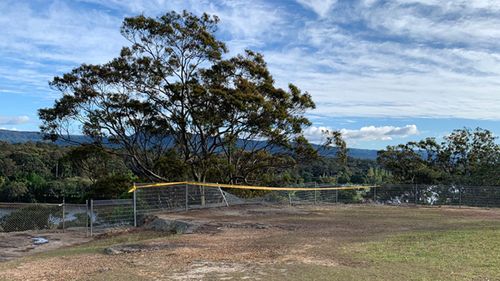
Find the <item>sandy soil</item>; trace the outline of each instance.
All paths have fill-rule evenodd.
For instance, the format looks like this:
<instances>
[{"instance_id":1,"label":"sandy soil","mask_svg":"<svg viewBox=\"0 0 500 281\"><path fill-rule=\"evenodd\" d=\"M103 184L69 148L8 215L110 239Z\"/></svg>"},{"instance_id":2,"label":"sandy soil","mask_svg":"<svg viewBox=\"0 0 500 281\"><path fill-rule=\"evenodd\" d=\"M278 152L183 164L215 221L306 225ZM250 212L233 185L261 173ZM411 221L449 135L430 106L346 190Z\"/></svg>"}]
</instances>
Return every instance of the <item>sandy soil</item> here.
<instances>
[{"instance_id":1,"label":"sandy soil","mask_svg":"<svg viewBox=\"0 0 500 281\"><path fill-rule=\"evenodd\" d=\"M347 243L377 240L391 234L419 230L429 230L450 229L474 222L498 223L500 219L500 210L431 208L407 208L401 207L338 205L334 206L302 206L288 207L266 206L242 206L160 215L169 219L179 219L202 224L194 234L177 235L140 241L132 241L128 243L145 245L144 250L132 253L116 255L106 255L102 249L95 252L83 252L78 254L25 258L14 262L0 263L0 280L118 280L236 280L270 280L278 276L287 281L291 266L339 267L346 266L365 266L357 261L344 254L342 249ZM20 235L20 241L30 240ZM43 251L40 247L31 251Z\"/></svg>"}]
</instances>

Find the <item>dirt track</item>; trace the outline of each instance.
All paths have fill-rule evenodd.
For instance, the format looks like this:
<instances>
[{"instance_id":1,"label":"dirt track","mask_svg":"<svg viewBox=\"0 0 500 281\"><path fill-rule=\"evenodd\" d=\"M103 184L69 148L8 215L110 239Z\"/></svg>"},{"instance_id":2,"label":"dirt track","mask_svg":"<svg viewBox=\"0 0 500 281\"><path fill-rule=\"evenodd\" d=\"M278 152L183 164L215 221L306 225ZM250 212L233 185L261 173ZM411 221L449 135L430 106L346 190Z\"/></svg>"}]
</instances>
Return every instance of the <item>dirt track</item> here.
<instances>
[{"instance_id":1,"label":"dirt track","mask_svg":"<svg viewBox=\"0 0 500 281\"><path fill-rule=\"evenodd\" d=\"M11 280L155 280L274 280L302 279L294 271L303 267L319 272L326 268L362 268L367 266L366 262L353 258L345 252L346 244L379 240L389 235L419 230L436 231L459 228L467 224L474 226L477 222L498 225L500 221L500 211L479 209L413 208L404 207L360 206L339 205L335 206L300 206L292 207L250 206L191 211L186 213L166 214L161 216L171 219L179 219L198 223L202 226L193 234L177 235L137 241L138 233L128 241L120 241L119 244L147 245L144 250L133 253L109 256L104 254L102 248L108 246L105 239L90 243L91 248L77 248L72 252L59 251L49 256L37 256L0 264L0 279Z\"/></svg>"}]
</instances>

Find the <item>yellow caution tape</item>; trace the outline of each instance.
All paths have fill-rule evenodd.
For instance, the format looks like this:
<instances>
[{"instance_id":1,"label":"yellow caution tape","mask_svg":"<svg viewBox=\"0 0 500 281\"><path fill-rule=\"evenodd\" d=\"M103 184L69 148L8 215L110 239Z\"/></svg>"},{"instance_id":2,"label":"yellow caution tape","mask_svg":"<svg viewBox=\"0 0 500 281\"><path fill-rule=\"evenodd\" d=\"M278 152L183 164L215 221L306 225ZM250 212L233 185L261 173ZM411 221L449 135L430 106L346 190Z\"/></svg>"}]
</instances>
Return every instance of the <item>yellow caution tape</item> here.
<instances>
[{"instance_id":1,"label":"yellow caution tape","mask_svg":"<svg viewBox=\"0 0 500 281\"><path fill-rule=\"evenodd\" d=\"M261 186L239 185L227 184L209 183L193 182L187 181L182 182L177 182L159 183L140 185L134 185L129 191L129 193L136 191L137 189L159 187L181 185L192 185L210 187L215 187L237 189L257 190L276 191L311 191L334 190L343 190L366 189L377 187L375 186L357 186L317 187L269 187Z\"/></svg>"}]
</instances>

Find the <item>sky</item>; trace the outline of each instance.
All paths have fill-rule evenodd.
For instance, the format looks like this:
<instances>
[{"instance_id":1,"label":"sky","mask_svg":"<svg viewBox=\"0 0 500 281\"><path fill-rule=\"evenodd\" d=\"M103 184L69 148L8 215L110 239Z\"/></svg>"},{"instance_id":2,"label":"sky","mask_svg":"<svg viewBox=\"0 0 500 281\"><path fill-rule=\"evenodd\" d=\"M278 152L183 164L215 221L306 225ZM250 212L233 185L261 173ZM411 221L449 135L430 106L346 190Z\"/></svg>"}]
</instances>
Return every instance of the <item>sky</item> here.
<instances>
[{"instance_id":1,"label":"sky","mask_svg":"<svg viewBox=\"0 0 500 281\"><path fill-rule=\"evenodd\" d=\"M128 44L119 33L122 18L142 14L155 17L172 10L214 14L221 19L217 37L227 43L231 56L249 49L262 53L278 86L284 87L291 82L312 95L317 108L306 113L313 125L305 130L306 136L314 142L321 142L323 129L341 130L350 147L380 149L386 146L431 137L442 138L454 129L466 127L483 127L500 135L500 27L500 0L395 0L391 1L375 0L214 0L89 0L45 1L1 0L0 6L0 129L37 131L40 124L36 109L50 107L60 94L49 87L48 83L53 77L67 72L83 63L105 63L118 55L121 47Z\"/></svg>"}]
</instances>

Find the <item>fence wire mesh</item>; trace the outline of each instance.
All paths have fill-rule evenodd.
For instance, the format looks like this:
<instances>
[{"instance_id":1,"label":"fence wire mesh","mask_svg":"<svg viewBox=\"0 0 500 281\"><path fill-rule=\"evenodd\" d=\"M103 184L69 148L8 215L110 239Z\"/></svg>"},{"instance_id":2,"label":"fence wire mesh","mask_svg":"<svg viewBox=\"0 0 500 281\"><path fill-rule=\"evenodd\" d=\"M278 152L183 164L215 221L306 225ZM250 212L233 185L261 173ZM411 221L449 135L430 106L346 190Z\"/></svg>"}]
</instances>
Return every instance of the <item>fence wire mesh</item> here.
<instances>
[{"instance_id":1,"label":"fence wire mesh","mask_svg":"<svg viewBox=\"0 0 500 281\"><path fill-rule=\"evenodd\" d=\"M422 205L449 205L479 207L500 207L500 187L494 186L469 186L447 185L424 185L404 184L384 185L373 187L351 187L346 186L335 189L317 190L329 186L325 184L321 185L315 184L303 184L290 187L313 188L309 190L270 190L272 191L231 188L220 188L216 186L199 186L183 183L183 184L142 188L136 189L137 203L137 211L140 215L154 212L173 211L179 211L194 208L212 207L228 205L265 203L274 204L348 203L375 203L393 205L415 204Z\"/></svg>"},{"instance_id":2,"label":"fence wire mesh","mask_svg":"<svg viewBox=\"0 0 500 281\"><path fill-rule=\"evenodd\" d=\"M225 194L218 188L182 184L173 186L154 188L150 188L138 189L135 196L136 200L136 213L139 215L143 215L161 212L167 212L178 211L201 208L217 207L226 206Z\"/></svg>"},{"instance_id":3,"label":"fence wire mesh","mask_svg":"<svg viewBox=\"0 0 500 281\"><path fill-rule=\"evenodd\" d=\"M449 185L384 185L373 189L366 195L366 198L372 197L373 201L386 204L398 205L403 204L434 205L439 206L443 205L456 206L485 207L500 207L500 186L471 186Z\"/></svg>"},{"instance_id":4,"label":"fence wire mesh","mask_svg":"<svg viewBox=\"0 0 500 281\"><path fill-rule=\"evenodd\" d=\"M443 206L500 207L500 187L496 186L423 185L401 184L376 186L368 188L342 187L338 189L321 190L316 189L306 190L261 190L230 188L222 188L215 184L208 186L182 183L162 186L143 188L139 187L135 190L133 199L97 200L89 200L88 204L63 204L0 203L0 232L51 230L62 230L72 228L80 228L91 234L119 227L140 225L148 215L163 212L175 212L193 209L228 206L244 204L289 204L287 205L338 203L372 203L392 205L403 205L407 204L431 206ZM302 188L321 188L327 186L312 183L295 186Z\"/></svg>"},{"instance_id":5,"label":"fence wire mesh","mask_svg":"<svg viewBox=\"0 0 500 281\"><path fill-rule=\"evenodd\" d=\"M26 203L0 203L0 232L32 231L49 230L64 230L70 228L81 228L85 229L87 226L87 206L83 204L48 204Z\"/></svg>"},{"instance_id":6,"label":"fence wire mesh","mask_svg":"<svg viewBox=\"0 0 500 281\"><path fill-rule=\"evenodd\" d=\"M221 188L216 185L212 186L205 186L181 183L167 186L157 186L144 188L138 187L135 193L137 208L136 212L140 216L158 212L170 212L201 208L217 207L244 204L257 204L261 203L276 204L299 204L322 203L336 203L345 198L344 202L350 202L345 194L352 193L351 190L285 190L287 189L269 191L261 190ZM318 185L313 186L317 188L322 188ZM305 187L303 185L296 187Z\"/></svg>"},{"instance_id":7,"label":"fence wire mesh","mask_svg":"<svg viewBox=\"0 0 500 281\"><path fill-rule=\"evenodd\" d=\"M90 219L90 231L91 235L96 232L99 232L107 229L134 225L134 216L133 199L115 199L113 200L91 200L90 203L89 213Z\"/></svg>"}]
</instances>

